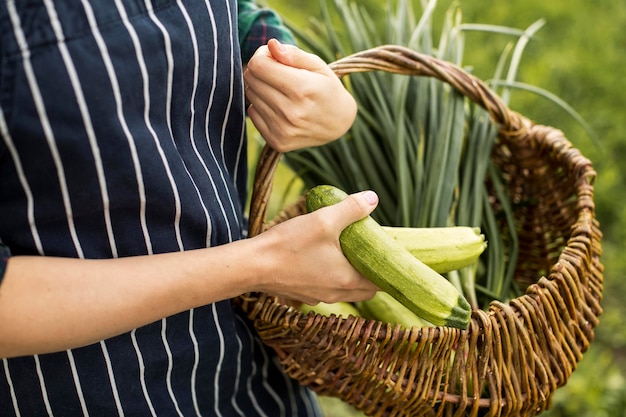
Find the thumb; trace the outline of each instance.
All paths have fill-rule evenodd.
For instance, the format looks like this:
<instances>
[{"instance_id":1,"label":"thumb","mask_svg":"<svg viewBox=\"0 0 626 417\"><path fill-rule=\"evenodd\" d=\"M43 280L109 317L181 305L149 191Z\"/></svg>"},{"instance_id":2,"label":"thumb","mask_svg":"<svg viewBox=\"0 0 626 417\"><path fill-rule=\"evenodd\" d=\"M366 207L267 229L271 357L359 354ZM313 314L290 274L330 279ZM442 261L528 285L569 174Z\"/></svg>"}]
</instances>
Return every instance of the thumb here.
<instances>
[{"instance_id":1,"label":"thumb","mask_svg":"<svg viewBox=\"0 0 626 417\"><path fill-rule=\"evenodd\" d=\"M368 190L349 195L349 196L339 203L333 206L336 210L336 216L337 226L342 230L349 225L368 216L376 207L379 201L376 192Z\"/></svg>"},{"instance_id":2,"label":"thumb","mask_svg":"<svg viewBox=\"0 0 626 417\"><path fill-rule=\"evenodd\" d=\"M276 39L270 39L267 44L268 49L272 57L281 64L296 68L303 69L315 72L322 70L328 70L327 64L319 57L313 54L304 51L293 45L289 45L283 44Z\"/></svg>"}]
</instances>

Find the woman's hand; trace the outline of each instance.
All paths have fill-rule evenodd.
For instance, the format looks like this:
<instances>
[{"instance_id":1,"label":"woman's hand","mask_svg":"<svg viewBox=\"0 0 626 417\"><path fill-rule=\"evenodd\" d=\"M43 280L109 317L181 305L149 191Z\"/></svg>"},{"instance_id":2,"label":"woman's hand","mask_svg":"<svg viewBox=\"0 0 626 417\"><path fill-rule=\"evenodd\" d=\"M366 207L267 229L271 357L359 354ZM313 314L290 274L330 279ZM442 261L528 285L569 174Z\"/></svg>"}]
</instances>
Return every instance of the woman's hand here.
<instances>
[{"instance_id":1,"label":"woman's hand","mask_svg":"<svg viewBox=\"0 0 626 417\"><path fill-rule=\"evenodd\" d=\"M265 140L277 151L286 152L307 147L323 145L340 137L350 128L356 116L357 109L355 101L335 74L323 60L315 55L307 53L292 45L284 45L272 38L267 45L259 48L248 64L244 74L246 97L249 104L248 115Z\"/></svg>"},{"instance_id":2,"label":"woman's hand","mask_svg":"<svg viewBox=\"0 0 626 417\"><path fill-rule=\"evenodd\" d=\"M319 302L358 301L371 298L379 288L356 271L344 256L339 243L339 236L345 227L369 215L378 203L378 198L374 192L367 191L351 195L338 204L320 209L309 214L299 216L277 225L253 239L262 240L261 252L257 258L260 265L258 276L262 278L261 286L258 290L314 305Z\"/></svg>"}]
</instances>

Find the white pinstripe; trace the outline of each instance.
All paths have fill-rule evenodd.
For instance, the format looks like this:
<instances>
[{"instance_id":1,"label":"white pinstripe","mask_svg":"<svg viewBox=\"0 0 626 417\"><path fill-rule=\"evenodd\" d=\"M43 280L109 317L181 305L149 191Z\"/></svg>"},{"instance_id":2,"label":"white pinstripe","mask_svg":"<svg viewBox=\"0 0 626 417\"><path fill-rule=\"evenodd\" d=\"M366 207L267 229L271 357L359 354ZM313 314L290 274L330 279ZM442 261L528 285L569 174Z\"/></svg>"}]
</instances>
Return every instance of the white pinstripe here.
<instances>
[{"instance_id":1,"label":"white pinstripe","mask_svg":"<svg viewBox=\"0 0 626 417\"><path fill-rule=\"evenodd\" d=\"M183 415L181 411L178 403L173 391L171 381L171 375L173 367L173 359L170 347L167 341L166 333L167 327L167 321L164 317L161 321L162 329L161 336L162 341L165 348L168 359L168 365L166 378L166 382L168 393L174 405L178 415L182 417Z\"/></svg>"},{"instance_id":2,"label":"white pinstripe","mask_svg":"<svg viewBox=\"0 0 626 417\"><path fill-rule=\"evenodd\" d=\"M7 359L2 359L4 371L6 376L10 391L11 398L14 410L16 417L21 417L21 413L18 404L9 368Z\"/></svg>"},{"instance_id":3,"label":"white pinstripe","mask_svg":"<svg viewBox=\"0 0 626 417\"><path fill-rule=\"evenodd\" d=\"M171 40L165 28L155 15L152 6L148 0L144 1L150 18L160 30L164 40L167 63L168 71L167 69L166 108L166 112L165 117L172 142L175 146L172 129L171 114L172 85L173 81L173 58ZM167 340L166 330L167 328L167 319L163 318L161 322L162 327L161 336L162 340L168 359L168 365L166 377L166 384L169 395L174 405L178 415L182 417L182 413L177 400L173 391L171 377L173 366L173 360L170 346ZM181 209L179 200L177 198L177 220L175 224L180 251L184 250L180 231L180 213ZM193 179L185 166L185 169L190 180ZM198 197L200 194L194 183ZM148 109L145 110L147 115Z\"/></svg>"},{"instance_id":4,"label":"white pinstripe","mask_svg":"<svg viewBox=\"0 0 626 417\"><path fill-rule=\"evenodd\" d=\"M254 357L255 344L258 344L262 353L264 360L261 366L261 371L263 375L263 385L267 392L277 403L281 411L281 416L285 416L285 406L281 399L269 385L267 382L267 367L268 369L270 359L261 345L259 340L251 332L247 324L238 316L235 317L242 323L248 334L251 343L250 350L251 348L250 356ZM258 371L256 362L252 363L253 370L248 377L247 383L248 393L259 415L264 416L268 416L261 408L257 401L252 385L252 381Z\"/></svg>"},{"instance_id":5,"label":"white pinstripe","mask_svg":"<svg viewBox=\"0 0 626 417\"><path fill-rule=\"evenodd\" d=\"M241 340L237 334L236 341L237 339L237 345L238 349L236 357L237 357L237 371L235 380L233 384L235 391L231 400L231 404L239 416L245 417L245 413L241 409L237 403L236 404L235 398L238 392L238 387L240 386L241 374L242 374L241 369L241 356L243 349ZM239 319L238 315L236 319Z\"/></svg>"},{"instance_id":6,"label":"white pinstripe","mask_svg":"<svg viewBox=\"0 0 626 417\"><path fill-rule=\"evenodd\" d=\"M175 182L172 175L156 133L151 123L149 116L150 108L149 81L147 68L142 54L142 50L138 36L134 28L129 21L128 16L124 7L120 0L115 0L115 5L130 36L136 52L137 61L140 67L143 82L144 108L144 121L149 131L153 138L159 154L161 158L173 192L175 197L175 208L176 212L174 222L176 237L179 247L182 251L182 241L180 233L180 212L181 214L180 199ZM145 366L141 352L136 339L136 330L133 330L131 334L134 346L139 360L141 384L144 396L153 415L155 415L155 411L148 391L146 386L145 375Z\"/></svg>"},{"instance_id":7,"label":"white pinstripe","mask_svg":"<svg viewBox=\"0 0 626 417\"><path fill-rule=\"evenodd\" d=\"M35 243L38 253L43 255L44 252L39 234L36 225L34 214L34 199L32 191L26 178L20 158L14 143L10 135L2 109L0 107L0 132L2 135L13 160L19 179L27 200L27 215L31 234Z\"/></svg>"},{"instance_id":8,"label":"white pinstripe","mask_svg":"<svg viewBox=\"0 0 626 417\"><path fill-rule=\"evenodd\" d=\"M164 40L166 53L166 57L168 64L166 109L165 116L168 129L173 146L176 146L172 129L171 114L172 91L174 67L171 40L168 31L156 16L148 0L145 0L145 5L148 10L150 18L160 30ZM195 108L194 103L198 80L198 73L197 42L189 16L181 2L177 0L177 4L186 21L194 48L194 87L191 100L191 107L192 117L190 123L190 137L199 162L204 163L204 161L197 149L193 140L194 136L193 128L194 124ZM203 199L201 193L187 167L183 160L183 164L187 175L194 187L205 216L207 224L207 234L206 245L210 247L210 242L211 224L209 212ZM179 249L183 251L183 246L182 241L179 241Z\"/></svg>"},{"instance_id":9,"label":"white pinstripe","mask_svg":"<svg viewBox=\"0 0 626 417\"><path fill-rule=\"evenodd\" d=\"M246 383L246 387L250 398L257 411L260 416L267 416L261 409L255 396L254 391L252 388L252 381L256 373L257 365L256 367L256 362L252 362L252 372L248 376ZM240 321L243 325L243 326L247 331L248 337L249 335L251 345L250 348L250 353L253 357L254 347L254 341L251 333L247 330L248 326L240 316L236 316L236 320ZM237 336L239 346L243 346L239 337ZM243 349L241 349L239 353L243 353Z\"/></svg>"},{"instance_id":10,"label":"white pinstripe","mask_svg":"<svg viewBox=\"0 0 626 417\"><path fill-rule=\"evenodd\" d=\"M216 86L217 84L217 68L218 44L214 38L213 46L214 44L213 63L213 76L211 88L205 118L205 132L208 148L215 163L217 166L218 162L212 146L210 145L209 122L212 104L214 100ZM231 226L221 200L219 200L220 209L224 217L228 232L229 241L233 241ZM205 0L211 23L213 35L217 32L216 27L215 17L209 1ZM218 194L218 190L215 186L213 178L210 178L215 194ZM226 186L228 186L224 176L223 172L220 172L221 179ZM233 206L232 200L229 195L231 206ZM237 213L234 209L233 212Z\"/></svg>"},{"instance_id":11,"label":"white pinstripe","mask_svg":"<svg viewBox=\"0 0 626 417\"><path fill-rule=\"evenodd\" d=\"M116 407L118 414L118 416L122 417L124 414L119 395L111 361L105 341L101 341L100 345L106 365L108 376L110 381Z\"/></svg>"},{"instance_id":12,"label":"white pinstripe","mask_svg":"<svg viewBox=\"0 0 626 417\"><path fill-rule=\"evenodd\" d=\"M167 175L171 189L174 194L175 204L175 213L174 224L176 237L180 250L183 250L183 246L180 229L181 206L179 192L162 147L149 116L151 104L149 89L149 79L148 72L139 38L135 29L130 22L124 6L120 0L115 0L115 5L132 40L143 81L144 111L144 122L150 133L153 139Z\"/></svg>"},{"instance_id":13,"label":"white pinstripe","mask_svg":"<svg viewBox=\"0 0 626 417\"><path fill-rule=\"evenodd\" d=\"M234 90L234 54L232 50L233 46L233 31L231 26L230 28L230 44L231 52L229 55L231 56L230 67L230 73L229 98L226 110L226 114L222 121L222 130L221 134L220 141L222 161L223 165L226 166L225 157L224 146L226 133L226 129L230 113L232 109L232 105ZM232 17L230 7L230 5L227 1L227 9L228 17L229 21L232 21Z\"/></svg>"},{"instance_id":14,"label":"white pinstripe","mask_svg":"<svg viewBox=\"0 0 626 417\"><path fill-rule=\"evenodd\" d=\"M270 364L270 359L267 354L266 350L261 346L261 342L256 338L252 337L253 343L257 343L259 347L259 351L262 353L263 359L263 363L261 368L263 377L263 385L268 393L277 403L280 409L280 417L286 417L286 408L284 403L281 398L276 392L270 385L268 381L268 368Z\"/></svg>"},{"instance_id":15,"label":"white pinstripe","mask_svg":"<svg viewBox=\"0 0 626 417\"><path fill-rule=\"evenodd\" d=\"M94 159L101 195L103 205L105 225L107 232L109 243L113 257L118 257L118 253L112 228L110 210L110 203L103 165L92 122L82 88L74 65L66 44L65 43L65 37L53 2L49 0L43 0L50 18L50 22L58 42L57 43L76 97L81 115ZM76 391L84 417L89 415L74 358L71 349L67 353L76 389ZM105 361L110 365L110 358L105 357ZM110 383L114 386L114 379Z\"/></svg>"},{"instance_id":16,"label":"white pinstripe","mask_svg":"<svg viewBox=\"0 0 626 417\"><path fill-rule=\"evenodd\" d=\"M56 169L65 209L69 229L73 243L79 258L84 258L83 252L76 231L68 188L62 163L45 107L30 58L30 50L21 26L21 22L13 1L8 1L7 6L16 39L21 50L24 69L26 76L43 130L46 139L53 158ZM49 415L53 416L49 400L45 380L40 364L39 357L35 354L37 372L44 402ZM86 409L83 396L74 361L69 351L68 353L69 362L83 412L86 416ZM53 25L57 35L58 26ZM63 55L64 59L68 56Z\"/></svg>"},{"instance_id":17,"label":"white pinstripe","mask_svg":"<svg viewBox=\"0 0 626 417\"><path fill-rule=\"evenodd\" d=\"M195 123L195 99L197 91L199 66L198 49L198 45L191 20L189 15L181 0L177 0L178 7L184 18L191 37L194 55L193 78L193 87L190 100L190 122L189 135L191 143L198 160L202 165L208 174L208 169L196 146L194 129ZM196 383L197 377L197 372L200 358L197 338L193 329L194 319L194 310L192 309L189 314L189 332L192 341L194 352L194 361L191 374L191 381L192 401L194 406L194 410L197 416L201 416L198 401L198 396ZM212 228L209 214L203 199L199 198L205 213L207 228L205 242L207 248L211 243L211 234Z\"/></svg>"},{"instance_id":18,"label":"white pinstripe","mask_svg":"<svg viewBox=\"0 0 626 417\"><path fill-rule=\"evenodd\" d=\"M88 0L81 0L85 12L88 19L91 30L100 52L111 83L116 105L117 115L127 140L133 161L138 188L140 203L140 221L148 254L152 252L152 245L147 228L146 217L146 200L144 183L139 162L137 150L135 144L124 115L123 104L119 85L115 71L104 40L97 25L96 19L91 6ZM110 382L116 401L118 413L122 413L121 403L119 401L119 395L117 386L111 366L110 359L106 350L103 350L107 364ZM134 330L131 334L140 369L143 370L144 366L143 359L141 353L138 348ZM153 413L154 411L151 402L147 398L147 402ZM145 381L142 380L142 387L145 387Z\"/></svg>"},{"instance_id":19,"label":"white pinstripe","mask_svg":"<svg viewBox=\"0 0 626 417\"><path fill-rule=\"evenodd\" d=\"M222 136L221 140L222 148L222 157L225 168L227 166L224 159L224 154L223 147L225 142L227 121L232 110L233 99L234 97L234 86L236 81L242 82L242 78L235 80L235 75L234 71L235 65L235 54L233 50L235 44L235 40L233 37L234 29L229 23L230 31L230 43L229 43L231 50L230 56L231 60L230 65L230 88L228 106L228 110L223 122ZM242 162L241 157L245 141L244 130L242 129L237 155L234 172L232 174L233 182L237 182L238 169L235 168ZM233 22L232 13L229 2L227 2L227 7L229 22ZM236 215L237 212L232 199L229 194L229 200L233 211ZM243 116L242 123L243 127L245 124L245 116ZM242 98L243 96L243 89L242 91Z\"/></svg>"},{"instance_id":20,"label":"white pinstripe","mask_svg":"<svg viewBox=\"0 0 626 417\"><path fill-rule=\"evenodd\" d=\"M51 407L43 374L39 358L39 355L34 355L34 358L36 366L36 370L43 400L49 417L53 417L53 413Z\"/></svg>"},{"instance_id":21,"label":"white pinstripe","mask_svg":"<svg viewBox=\"0 0 626 417\"><path fill-rule=\"evenodd\" d=\"M220 410L218 409L220 392L219 379L224 358L225 347L224 342L224 338L216 308L216 304L213 304L211 307L216 328L218 332L219 344L219 359L218 363L214 377L213 393L214 397L214 410L217 416L223 416Z\"/></svg>"},{"instance_id":22,"label":"white pinstripe","mask_svg":"<svg viewBox=\"0 0 626 417\"><path fill-rule=\"evenodd\" d=\"M197 389L196 385L198 365L199 365L199 347L198 343L197 338L194 331L193 332L195 311L196 310L192 309L189 314L189 331L192 340L194 352L194 363L192 369L190 385L194 410L197 416L200 417L201 413L199 407L197 395Z\"/></svg>"},{"instance_id":23,"label":"white pinstripe","mask_svg":"<svg viewBox=\"0 0 626 417\"><path fill-rule=\"evenodd\" d=\"M247 381L246 386L250 394L250 398L259 416L264 417L269 417L261 408L256 398L252 384L254 376L258 373L257 367L257 363L253 361L252 366L252 371L249 375ZM254 348L254 341L251 341L251 356L253 356Z\"/></svg>"},{"instance_id":24,"label":"white pinstripe","mask_svg":"<svg viewBox=\"0 0 626 417\"><path fill-rule=\"evenodd\" d=\"M131 330L131 337L132 343L136 353L138 359L140 378L140 382L144 396L150 410L152 416L156 417L157 415L149 395L147 389L145 378L145 365L141 351L138 345L136 334L137 329Z\"/></svg>"},{"instance_id":25,"label":"white pinstripe","mask_svg":"<svg viewBox=\"0 0 626 417\"><path fill-rule=\"evenodd\" d=\"M68 358L76 390L77 395L80 403L82 412L85 417L89 416L89 412L88 412L83 393L73 354L71 350L66 351Z\"/></svg>"},{"instance_id":26,"label":"white pinstripe","mask_svg":"<svg viewBox=\"0 0 626 417\"><path fill-rule=\"evenodd\" d=\"M21 51L24 69L28 84L31 90L39 118L41 122L45 137L52 155L56 169L65 209L72 241L77 252L78 257L83 258L84 256L76 232L73 217L70 199L62 163L46 111L30 58L30 51L22 29L20 19L15 6L15 0L11 0L7 2L7 7L13 27L15 36Z\"/></svg>"},{"instance_id":27,"label":"white pinstripe","mask_svg":"<svg viewBox=\"0 0 626 417\"><path fill-rule=\"evenodd\" d=\"M313 416L322 415L322 412L317 403L313 401L310 395L308 395L308 390L306 387L298 385L296 388L301 399L305 406L307 411L307 415ZM251 337L253 343L256 344L263 353L264 360L263 367L265 370L269 366L269 362L276 359L268 357L259 339L257 338L248 330L248 335ZM290 379L287 374L283 374L283 377L289 390L289 400L293 408L291 409L295 409L295 393L290 383ZM249 395L254 399L254 394L252 391L251 385L252 376L257 373L255 370L249 378L248 385L250 391ZM270 395L282 405L282 401L270 386ZM247 324L240 316L236 316L236 319L247 329L249 329ZM254 351L254 344L251 349Z\"/></svg>"},{"instance_id":28,"label":"white pinstripe","mask_svg":"<svg viewBox=\"0 0 626 417\"><path fill-rule=\"evenodd\" d=\"M95 163L104 211L105 223L110 246L114 258L118 256L117 249L111 223L110 206L110 202L108 191L102 160L100 155L100 151L84 94L73 62L66 44L64 43L65 37L53 1L49 0L43 0L50 17L50 22L56 36L58 45L79 106L79 108Z\"/></svg>"},{"instance_id":29,"label":"white pinstripe","mask_svg":"<svg viewBox=\"0 0 626 417\"><path fill-rule=\"evenodd\" d=\"M140 222L148 254L153 254L152 244L147 228L146 219L146 200L144 180L142 176L136 147L124 115L123 104L119 84L106 44L98 27L94 13L89 0L81 0L86 15L95 40L97 44L112 86L112 90L115 99L117 115L128 143L134 165L135 175L137 181L140 204Z\"/></svg>"},{"instance_id":30,"label":"white pinstripe","mask_svg":"<svg viewBox=\"0 0 626 417\"><path fill-rule=\"evenodd\" d=\"M195 134L194 130L195 126L195 114L196 116L195 102L198 84L199 70L198 44L197 40L191 19L186 9L180 0L177 0L177 4L185 20L191 38L194 56L193 87L190 102L190 112L191 116L189 134L191 144L198 160L209 177L210 177L208 168L197 147L195 139ZM211 222L207 210L206 214L207 222L206 245L210 247L211 241ZM201 197L202 206L206 209L203 199Z\"/></svg>"}]
</instances>

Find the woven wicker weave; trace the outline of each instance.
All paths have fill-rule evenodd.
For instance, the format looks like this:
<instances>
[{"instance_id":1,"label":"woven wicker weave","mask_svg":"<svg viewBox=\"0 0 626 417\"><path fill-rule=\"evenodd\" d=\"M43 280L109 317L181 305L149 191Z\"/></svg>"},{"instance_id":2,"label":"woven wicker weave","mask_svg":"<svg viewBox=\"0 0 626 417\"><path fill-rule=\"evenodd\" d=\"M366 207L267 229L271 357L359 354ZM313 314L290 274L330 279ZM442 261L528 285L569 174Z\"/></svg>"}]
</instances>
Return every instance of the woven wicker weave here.
<instances>
[{"instance_id":1,"label":"woven wicker weave","mask_svg":"<svg viewBox=\"0 0 626 417\"><path fill-rule=\"evenodd\" d=\"M235 299L251 320L263 341L275 349L289 375L321 394L339 397L371 416L530 416L539 414L550 406L551 394L566 382L592 341L601 310L600 303L603 286L603 268L600 262L602 236L594 214L593 182L596 175L590 162L556 129L535 124L509 109L484 83L452 64L396 46L384 46L355 54L331 64L338 75L364 71L384 71L409 75L434 77L452 86L468 98L486 109L500 128L492 158L505 177L514 206L520 249L515 279L528 288L525 294L507 303L492 302L488 311L474 310L468 330L439 327L405 330L389 324L354 317L342 318L300 313L269 294L249 293ZM257 171L250 217L250 233L253 237L268 227L265 219L274 170L281 155L265 147ZM294 206L283 218L301 214L301 206Z\"/></svg>"}]
</instances>

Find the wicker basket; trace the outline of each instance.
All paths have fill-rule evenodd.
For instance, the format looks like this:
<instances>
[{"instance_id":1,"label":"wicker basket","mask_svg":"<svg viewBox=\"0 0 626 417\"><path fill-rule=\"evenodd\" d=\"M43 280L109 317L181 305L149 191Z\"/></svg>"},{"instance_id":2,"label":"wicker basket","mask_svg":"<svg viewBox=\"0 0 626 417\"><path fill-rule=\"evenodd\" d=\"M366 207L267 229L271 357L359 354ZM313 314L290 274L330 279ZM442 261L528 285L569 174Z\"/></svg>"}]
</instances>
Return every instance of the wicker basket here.
<instances>
[{"instance_id":1,"label":"wicker basket","mask_svg":"<svg viewBox=\"0 0 626 417\"><path fill-rule=\"evenodd\" d=\"M331 64L338 75L377 70L409 75L434 77L452 86L468 98L486 109L500 128L492 159L504 174L515 209L520 250L515 279L528 288L524 295L505 303L493 301L487 311L475 310L468 330L439 327L404 330L391 324L351 317L343 318L304 314L268 294L248 293L234 300L251 320L263 341L277 352L287 373L320 394L338 397L371 416L530 416L539 414L550 406L551 394L566 382L592 341L601 310L600 303L603 287L603 268L600 262L602 236L594 214L593 183L596 174L590 162L556 129L535 124L509 109L484 83L452 64L397 46L385 46L361 52ZM268 227L265 220L274 171L281 155L265 147L258 166L250 216L250 235L256 235ZM293 206L282 218L301 214L301 206Z\"/></svg>"}]
</instances>

